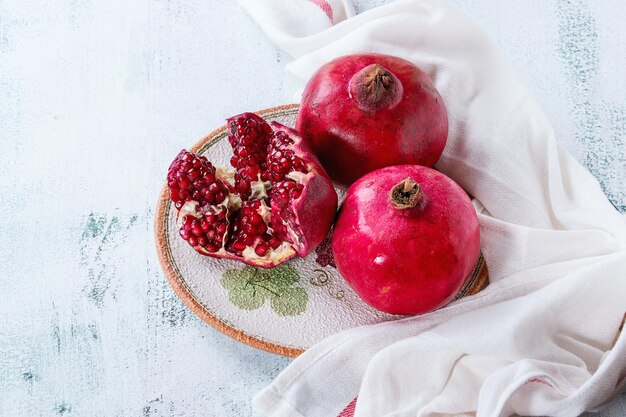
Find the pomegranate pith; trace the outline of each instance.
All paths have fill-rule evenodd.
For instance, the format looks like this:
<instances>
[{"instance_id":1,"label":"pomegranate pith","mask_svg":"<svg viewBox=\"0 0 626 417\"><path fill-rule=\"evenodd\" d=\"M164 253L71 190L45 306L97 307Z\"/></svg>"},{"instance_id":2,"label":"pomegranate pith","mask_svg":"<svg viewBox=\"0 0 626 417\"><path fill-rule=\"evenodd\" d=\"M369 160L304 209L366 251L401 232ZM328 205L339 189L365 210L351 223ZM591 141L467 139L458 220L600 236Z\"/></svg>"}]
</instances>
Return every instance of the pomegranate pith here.
<instances>
[{"instance_id":1,"label":"pomegranate pith","mask_svg":"<svg viewBox=\"0 0 626 417\"><path fill-rule=\"evenodd\" d=\"M199 253L213 257L235 259L255 266L272 267L296 255L305 256L319 244L329 229L336 213L337 196L327 175L313 154L295 131L277 123L269 124L255 114L245 113L228 119L229 142L234 150L230 162L235 172L216 168L207 158L182 150L169 167L167 179L171 198L178 212L177 222L181 236ZM307 187L312 187L316 192L307 194Z\"/></svg>"}]
</instances>

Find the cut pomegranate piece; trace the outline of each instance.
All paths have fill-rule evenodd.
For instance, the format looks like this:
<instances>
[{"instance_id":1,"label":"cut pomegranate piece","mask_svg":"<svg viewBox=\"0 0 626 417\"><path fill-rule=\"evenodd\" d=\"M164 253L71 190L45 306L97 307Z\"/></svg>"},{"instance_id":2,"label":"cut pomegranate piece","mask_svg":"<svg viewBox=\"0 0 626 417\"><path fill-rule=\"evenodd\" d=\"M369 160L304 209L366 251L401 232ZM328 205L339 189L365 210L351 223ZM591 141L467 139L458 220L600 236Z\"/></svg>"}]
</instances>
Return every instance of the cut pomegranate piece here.
<instances>
[{"instance_id":1,"label":"cut pomegranate piece","mask_svg":"<svg viewBox=\"0 0 626 417\"><path fill-rule=\"evenodd\" d=\"M202 255L239 260L248 264L268 268L279 264L297 255L305 257L323 240L331 226L337 211L337 195L328 176L313 153L296 131L273 121L271 125L251 112L228 118L229 142L234 149L230 162L235 171L217 169L204 157L183 150L170 165L167 178L171 198L178 212L177 223L182 238Z\"/></svg>"}]
</instances>

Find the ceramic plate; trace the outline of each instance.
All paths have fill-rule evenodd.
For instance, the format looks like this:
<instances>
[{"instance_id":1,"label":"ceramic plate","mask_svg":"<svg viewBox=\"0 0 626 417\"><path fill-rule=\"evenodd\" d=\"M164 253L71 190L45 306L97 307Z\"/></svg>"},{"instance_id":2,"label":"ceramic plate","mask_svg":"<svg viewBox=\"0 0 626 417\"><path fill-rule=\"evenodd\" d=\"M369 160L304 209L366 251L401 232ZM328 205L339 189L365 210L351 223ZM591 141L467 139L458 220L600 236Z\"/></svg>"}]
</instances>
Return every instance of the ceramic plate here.
<instances>
[{"instance_id":1,"label":"ceramic plate","mask_svg":"<svg viewBox=\"0 0 626 417\"><path fill-rule=\"evenodd\" d=\"M296 356L313 344L333 334L352 327L398 319L400 317L381 313L364 304L329 263L330 249L327 241L305 259L293 259L273 269L254 268L235 261L216 259L198 254L179 236L176 224L176 210L169 200L167 188L163 187L158 204L155 219L156 244L160 262L167 278L176 293L191 310L207 323L234 339L260 349L287 356ZM225 124L194 145L190 151L204 155L217 166L229 166L231 151L227 138L227 130ZM256 112L268 121L277 121L288 126L294 126L298 105L286 105ZM486 267L481 257L468 283L458 296L478 291L488 283ZM341 202L344 193L338 189Z\"/></svg>"}]
</instances>

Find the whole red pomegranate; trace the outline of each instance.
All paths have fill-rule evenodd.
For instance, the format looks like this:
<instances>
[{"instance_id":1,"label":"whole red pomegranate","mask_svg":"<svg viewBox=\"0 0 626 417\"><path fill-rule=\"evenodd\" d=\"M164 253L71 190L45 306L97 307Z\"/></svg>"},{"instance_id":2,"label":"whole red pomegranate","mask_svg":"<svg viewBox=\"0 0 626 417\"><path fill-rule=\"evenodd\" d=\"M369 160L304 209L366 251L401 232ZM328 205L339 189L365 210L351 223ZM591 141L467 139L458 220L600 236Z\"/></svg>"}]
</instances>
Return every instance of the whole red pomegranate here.
<instances>
[{"instance_id":1,"label":"whole red pomegranate","mask_svg":"<svg viewBox=\"0 0 626 417\"><path fill-rule=\"evenodd\" d=\"M413 165L400 165L380 169L363 176L349 188L334 229L332 247L338 270L364 301L381 311L401 315L419 314L431 311L449 302L460 289L470 274L479 256L479 226L476 214L469 198L462 188L446 176L431 168Z\"/></svg>"},{"instance_id":2,"label":"whole red pomegranate","mask_svg":"<svg viewBox=\"0 0 626 417\"><path fill-rule=\"evenodd\" d=\"M415 164L431 166L437 162L446 144L448 129L447 113L442 99L428 76L412 63L401 58L378 54L363 54L340 57L322 66L312 77L305 88L295 127L311 145L332 179L338 184L347 186L368 172L387 166L403 164Z\"/></svg>"},{"instance_id":3,"label":"whole red pomegranate","mask_svg":"<svg viewBox=\"0 0 626 417\"><path fill-rule=\"evenodd\" d=\"M268 268L284 262L297 254L303 257L312 251L325 237L331 226L336 214L338 198L330 180L309 147L294 130L274 122L270 125L257 115L245 113L228 119L229 141L234 151L230 162L234 170L216 168L204 157L182 150L170 166L167 178L171 198L178 212L177 221L181 236L199 253L213 257L235 259L253 265Z\"/></svg>"}]
</instances>

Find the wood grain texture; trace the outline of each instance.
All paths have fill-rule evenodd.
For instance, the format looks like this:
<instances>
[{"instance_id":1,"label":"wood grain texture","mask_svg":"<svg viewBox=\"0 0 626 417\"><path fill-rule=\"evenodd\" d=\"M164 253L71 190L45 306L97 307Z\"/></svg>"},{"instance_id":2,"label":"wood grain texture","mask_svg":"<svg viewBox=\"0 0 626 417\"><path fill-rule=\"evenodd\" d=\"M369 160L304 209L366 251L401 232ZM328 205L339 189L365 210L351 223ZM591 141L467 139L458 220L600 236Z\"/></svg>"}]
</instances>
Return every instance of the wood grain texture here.
<instances>
[{"instance_id":1,"label":"wood grain texture","mask_svg":"<svg viewBox=\"0 0 626 417\"><path fill-rule=\"evenodd\" d=\"M58 0L50 2L27 0L1 0L0 9L0 208L4 216L0 229L0 416L253 416L249 399L288 364L290 360L236 343L199 320L176 298L157 263L152 232L153 208L170 162L179 150L222 123L229 115L293 101L294 86L283 71L289 59L274 47L233 1L205 0ZM615 206L626 211L626 57L625 4L619 0L529 0L525 1L453 0L455 4L479 21L508 57L552 121L558 138L596 177ZM626 397L620 396L600 416L626 416ZM365 10L385 0L361 0L356 9Z\"/></svg>"}]
</instances>

